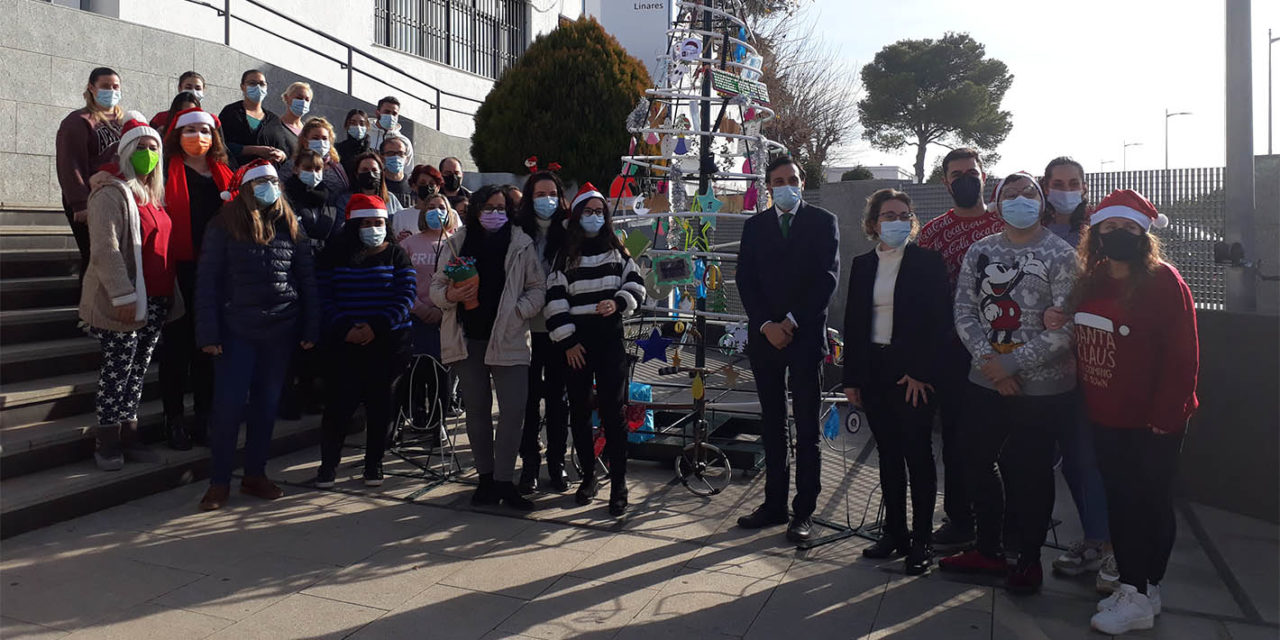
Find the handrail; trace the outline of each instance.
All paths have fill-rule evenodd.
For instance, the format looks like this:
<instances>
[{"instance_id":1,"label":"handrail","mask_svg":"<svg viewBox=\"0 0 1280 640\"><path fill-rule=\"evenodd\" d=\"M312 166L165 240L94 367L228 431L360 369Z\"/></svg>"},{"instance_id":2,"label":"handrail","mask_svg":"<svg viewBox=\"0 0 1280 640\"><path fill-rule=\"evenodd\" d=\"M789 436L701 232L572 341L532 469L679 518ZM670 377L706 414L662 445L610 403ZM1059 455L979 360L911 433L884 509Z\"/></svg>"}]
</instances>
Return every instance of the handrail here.
<instances>
[{"instance_id":1,"label":"handrail","mask_svg":"<svg viewBox=\"0 0 1280 640\"><path fill-rule=\"evenodd\" d=\"M466 111L444 106L441 99L446 96L480 104L483 100L444 90L428 82L421 80L398 66L387 62L355 46L286 15L256 0L242 0L249 4L323 38L346 49L347 55L346 61L275 32L231 12L231 0L225 0L222 8L201 0L184 0L189 3L210 9L224 19L224 45L230 46L230 24L233 19L271 35L337 64L347 71L347 94L353 94L353 75L358 73L424 103L434 110L436 118L435 129L439 132L441 125L441 111L447 111L463 115L474 115L474 111ZM434 92L435 100L429 100L368 71L354 67L355 53L402 75Z\"/></svg>"}]
</instances>

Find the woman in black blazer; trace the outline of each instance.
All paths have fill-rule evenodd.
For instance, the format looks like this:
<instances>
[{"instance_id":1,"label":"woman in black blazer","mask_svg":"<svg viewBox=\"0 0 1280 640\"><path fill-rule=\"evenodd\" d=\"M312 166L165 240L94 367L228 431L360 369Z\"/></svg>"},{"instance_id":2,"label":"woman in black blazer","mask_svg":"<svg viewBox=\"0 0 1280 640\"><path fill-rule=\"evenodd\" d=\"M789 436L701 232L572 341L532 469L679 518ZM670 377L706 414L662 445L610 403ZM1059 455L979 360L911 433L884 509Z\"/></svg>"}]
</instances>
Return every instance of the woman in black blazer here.
<instances>
[{"instance_id":1,"label":"woman in black blazer","mask_svg":"<svg viewBox=\"0 0 1280 640\"><path fill-rule=\"evenodd\" d=\"M845 321L844 391L851 404L864 409L878 448L885 519L882 538L862 553L866 558L883 559L906 555L906 574L922 575L932 562L930 539L937 484L931 438L935 360L951 324L948 276L941 255L910 243L920 229L907 194L886 188L869 196L864 216L864 232L879 243L875 249L855 258L851 270ZM906 524L907 471L910 475L913 518L910 533Z\"/></svg>"}]
</instances>

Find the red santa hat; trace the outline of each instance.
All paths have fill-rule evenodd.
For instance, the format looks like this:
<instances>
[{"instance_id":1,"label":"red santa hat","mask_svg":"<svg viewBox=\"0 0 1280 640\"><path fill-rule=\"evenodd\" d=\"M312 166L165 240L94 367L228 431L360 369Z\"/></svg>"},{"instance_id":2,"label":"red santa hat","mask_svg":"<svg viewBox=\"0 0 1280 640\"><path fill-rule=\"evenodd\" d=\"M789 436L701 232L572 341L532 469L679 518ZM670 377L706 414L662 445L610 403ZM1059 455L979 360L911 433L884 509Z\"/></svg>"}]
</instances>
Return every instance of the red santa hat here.
<instances>
[{"instance_id":1,"label":"red santa hat","mask_svg":"<svg viewBox=\"0 0 1280 640\"><path fill-rule=\"evenodd\" d=\"M122 148L140 138L145 137L152 137L158 142L163 140L158 131L150 126L143 115L137 111L127 111L123 119L124 123L121 130L121 135L117 147Z\"/></svg>"},{"instance_id":2,"label":"red santa hat","mask_svg":"<svg viewBox=\"0 0 1280 640\"><path fill-rule=\"evenodd\" d=\"M599 198L604 201L604 195L589 182L585 182L580 188L579 191L572 201L571 208L577 208L579 204L593 198Z\"/></svg>"},{"instance_id":3,"label":"red santa hat","mask_svg":"<svg viewBox=\"0 0 1280 640\"><path fill-rule=\"evenodd\" d=\"M229 201L238 196L239 187L258 178L267 177L274 177L278 179L278 175L273 165L265 159L257 159L249 163L241 166L236 172L230 190L221 192L221 198L225 201Z\"/></svg>"},{"instance_id":4,"label":"red santa hat","mask_svg":"<svg viewBox=\"0 0 1280 640\"><path fill-rule=\"evenodd\" d=\"M383 200L376 196L357 193L351 196L346 207L347 220L363 218L388 218L387 206Z\"/></svg>"},{"instance_id":5,"label":"red santa hat","mask_svg":"<svg viewBox=\"0 0 1280 640\"><path fill-rule=\"evenodd\" d=\"M214 115L197 107L193 107L182 111L177 114L172 125L172 129L179 129L185 126L195 124L206 124L214 128L220 127L220 123Z\"/></svg>"},{"instance_id":6,"label":"red santa hat","mask_svg":"<svg viewBox=\"0 0 1280 640\"><path fill-rule=\"evenodd\" d=\"M1114 191L1100 201L1097 208L1090 218L1090 225L1096 225L1109 218L1122 218L1130 220L1140 225L1146 232L1153 226L1160 230L1168 226L1169 220L1165 214L1159 213L1153 203L1136 191L1128 189Z\"/></svg>"}]
</instances>

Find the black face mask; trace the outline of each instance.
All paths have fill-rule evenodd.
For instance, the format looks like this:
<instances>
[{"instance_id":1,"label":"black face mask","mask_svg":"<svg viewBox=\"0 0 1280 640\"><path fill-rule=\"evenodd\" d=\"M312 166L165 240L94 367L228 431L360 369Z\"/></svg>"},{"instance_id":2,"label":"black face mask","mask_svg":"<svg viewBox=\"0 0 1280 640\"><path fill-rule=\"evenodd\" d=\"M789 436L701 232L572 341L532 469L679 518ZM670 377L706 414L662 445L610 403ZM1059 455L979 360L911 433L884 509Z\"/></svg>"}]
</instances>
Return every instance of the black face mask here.
<instances>
[{"instance_id":1,"label":"black face mask","mask_svg":"<svg viewBox=\"0 0 1280 640\"><path fill-rule=\"evenodd\" d=\"M1108 259L1123 262L1131 262L1139 258L1142 242L1142 237L1121 229L1117 229L1100 234L1102 252Z\"/></svg>"},{"instance_id":2,"label":"black face mask","mask_svg":"<svg viewBox=\"0 0 1280 640\"><path fill-rule=\"evenodd\" d=\"M358 173L356 183L357 187L361 190L374 190L379 187L381 177L380 172L374 171L365 171Z\"/></svg>"},{"instance_id":3,"label":"black face mask","mask_svg":"<svg viewBox=\"0 0 1280 640\"><path fill-rule=\"evenodd\" d=\"M956 205L961 208L970 208L976 205L981 195L982 187L982 183L978 176L965 175L953 180L950 184L951 194Z\"/></svg>"},{"instance_id":4,"label":"black face mask","mask_svg":"<svg viewBox=\"0 0 1280 640\"><path fill-rule=\"evenodd\" d=\"M451 174L444 176L444 187L446 191L457 191L461 186L461 177L457 175Z\"/></svg>"},{"instance_id":5,"label":"black face mask","mask_svg":"<svg viewBox=\"0 0 1280 640\"><path fill-rule=\"evenodd\" d=\"M417 190L418 199L425 200L438 192L437 188L433 185L420 185Z\"/></svg>"}]
</instances>

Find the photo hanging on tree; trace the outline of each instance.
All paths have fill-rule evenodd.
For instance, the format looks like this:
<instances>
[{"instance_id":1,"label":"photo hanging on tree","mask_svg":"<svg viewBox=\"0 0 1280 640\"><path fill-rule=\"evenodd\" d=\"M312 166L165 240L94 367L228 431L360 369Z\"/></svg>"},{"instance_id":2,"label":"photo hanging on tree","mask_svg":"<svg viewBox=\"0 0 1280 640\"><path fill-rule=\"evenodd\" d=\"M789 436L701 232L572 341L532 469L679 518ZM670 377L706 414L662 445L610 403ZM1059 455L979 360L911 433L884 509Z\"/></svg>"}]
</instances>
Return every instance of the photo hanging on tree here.
<instances>
[{"instance_id":1,"label":"photo hanging on tree","mask_svg":"<svg viewBox=\"0 0 1280 640\"><path fill-rule=\"evenodd\" d=\"M691 256L687 254L668 255L654 259L654 270L656 274L656 285L661 286L675 286L691 284L696 280L694 265Z\"/></svg>"}]
</instances>

